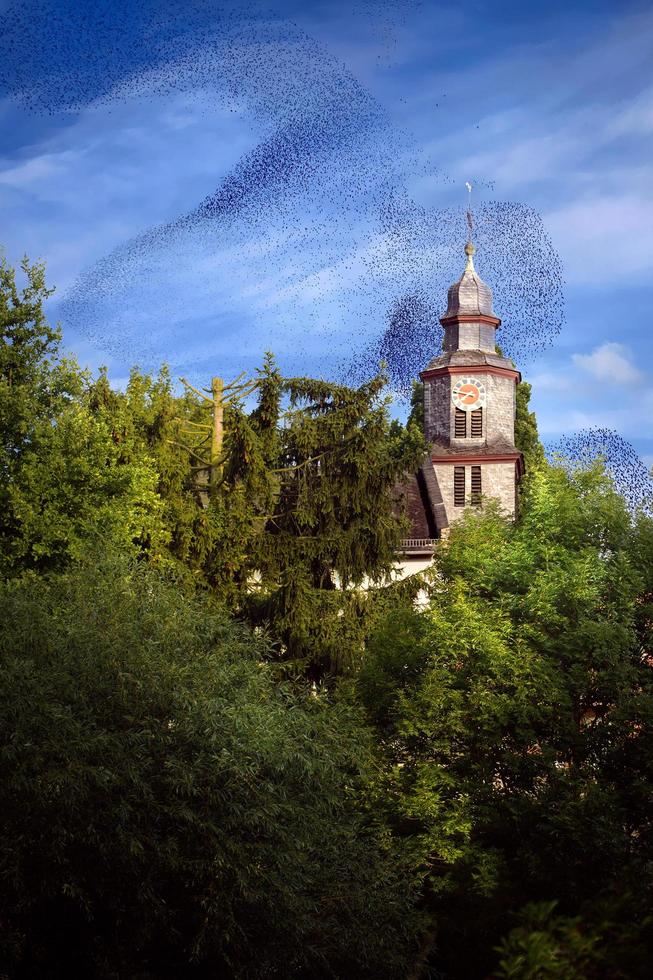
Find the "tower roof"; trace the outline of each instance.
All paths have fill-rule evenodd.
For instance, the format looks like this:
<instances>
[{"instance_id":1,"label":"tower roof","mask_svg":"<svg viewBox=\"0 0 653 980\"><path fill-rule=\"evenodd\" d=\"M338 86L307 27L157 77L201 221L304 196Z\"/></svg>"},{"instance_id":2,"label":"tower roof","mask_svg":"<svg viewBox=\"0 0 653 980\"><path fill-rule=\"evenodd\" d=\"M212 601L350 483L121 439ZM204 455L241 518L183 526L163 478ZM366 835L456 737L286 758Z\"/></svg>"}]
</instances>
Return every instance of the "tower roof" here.
<instances>
[{"instance_id":1,"label":"tower roof","mask_svg":"<svg viewBox=\"0 0 653 980\"><path fill-rule=\"evenodd\" d=\"M466 266L460 279L449 288L447 310L442 319L446 319L458 316L469 316L480 315L494 317L492 306L492 292L489 286L480 279L474 267L473 258L475 251L474 245L468 241L465 247L467 258Z\"/></svg>"}]
</instances>

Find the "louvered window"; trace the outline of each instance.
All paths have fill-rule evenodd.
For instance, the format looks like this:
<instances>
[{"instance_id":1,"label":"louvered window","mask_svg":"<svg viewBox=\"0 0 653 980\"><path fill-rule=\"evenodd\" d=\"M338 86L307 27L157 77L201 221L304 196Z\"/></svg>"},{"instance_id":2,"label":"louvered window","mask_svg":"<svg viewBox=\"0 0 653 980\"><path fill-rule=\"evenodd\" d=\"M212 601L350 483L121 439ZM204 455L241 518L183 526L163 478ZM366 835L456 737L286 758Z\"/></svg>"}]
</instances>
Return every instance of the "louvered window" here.
<instances>
[{"instance_id":1,"label":"louvered window","mask_svg":"<svg viewBox=\"0 0 653 980\"><path fill-rule=\"evenodd\" d=\"M471 411L471 437L482 437L483 433L483 408L479 408Z\"/></svg>"},{"instance_id":2,"label":"louvered window","mask_svg":"<svg viewBox=\"0 0 653 980\"><path fill-rule=\"evenodd\" d=\"M456 408L455 410L454 431L455 438L465 438L467 434L467 413L463 410Z\"/></svg>"},{"instance_id":3,"label":"louvered window","mask_svg":"<svg viewBox=\"0 0 653 980\"><path fill-rule=\"evenodd\" d=\"M465 506L465 467L459 466L454 466L454 506Z\"/></svg>"},{"instance_id":4,"label":"louvered window","mask_svg":"<svg viewBox=\"0 0 653 980\"><path fill-rule=\"evenodd\" d=\"M472 506L477 506L481 504L482 489L481 466L471 466L471 502Z\"/></svg>"}]
</instances>

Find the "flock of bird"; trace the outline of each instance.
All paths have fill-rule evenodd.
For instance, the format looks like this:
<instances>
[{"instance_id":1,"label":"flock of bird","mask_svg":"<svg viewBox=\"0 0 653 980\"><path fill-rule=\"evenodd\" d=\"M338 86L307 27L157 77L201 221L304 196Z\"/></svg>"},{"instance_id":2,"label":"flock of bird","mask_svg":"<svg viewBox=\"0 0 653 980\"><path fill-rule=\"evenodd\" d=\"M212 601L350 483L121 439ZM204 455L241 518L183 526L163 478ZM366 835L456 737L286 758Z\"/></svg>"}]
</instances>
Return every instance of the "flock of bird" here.
<instances>
[{"instance_id":1,"label":"flock of bird","mask_svg":"<svg viewBox=\"0 0 653 980\"><path fill-rule=\"evenodd\" d=\"M653 517L653 476L631 444L614 430L597 427L585 429L571 435L566 435L553 445L549 446L547 454L552 461L563 464L570 472L599 460L603 463L605 470L611 477L616 490L624 497L633 513L640 511Z\"/></svg>"},{"instance_id":2,"label":"flock of bird","mask_svg":"<svg viewBox=\"0 0 653 980\"><path fill-rule=\"evenodd\" d=\"M4 10L0 50L0 91L31 112L66 118L87 108L198 93L197 112L208 103L248 118L259 140L204 199L173 219L143 230L82 272L60 305L60 319L111 352L149 367L165 359L191 375L220 360L223 373L253 368L265 347L275 350L286 373L336 374L352 382L371 375L384 360L395 392L406 395L419 371L441 346L440 320L448 286L461 275L464 261L465 208L436 208L417 203L408 193L409 177L427 172L432 190L452 182L411 134L398 128L382 105L338 58L289 17L288 10L256 2L189 0L93 0L21 0ZM537 212L519 203L490 199L474 209L478 273L494 286L495 306L504 321L498 337L505 354L524 366L553 343L564 322L562 265ZM393 45L393 27L418 0L356 0L351 4ZM204 274L210 267L222 270L222 278Z\"/></svg>"}]
</instances>

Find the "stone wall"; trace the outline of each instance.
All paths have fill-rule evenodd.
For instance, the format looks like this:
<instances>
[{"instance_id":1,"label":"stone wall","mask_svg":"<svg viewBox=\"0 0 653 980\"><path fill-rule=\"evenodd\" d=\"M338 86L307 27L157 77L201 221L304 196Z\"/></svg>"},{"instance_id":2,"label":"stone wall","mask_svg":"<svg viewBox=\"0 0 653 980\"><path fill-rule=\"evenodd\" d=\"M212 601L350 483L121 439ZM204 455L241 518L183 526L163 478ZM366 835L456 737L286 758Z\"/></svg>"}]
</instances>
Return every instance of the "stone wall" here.
<instances>
[{"instance_id":1,"label":"stone wall","mask_svg":"<svg viewBox=\"0 0 653 980\"><path fill-rule=\"evenodd\" d=\"M496 375L488 373L482 377L486 387L487 399L485 412L486 432L487 441L491 443L497 440L503 440L514 445L514 429L516 406L516 385L513 378ZM483 374L478 371L479 377Z\"/></svg>"},{"instance_id":2,"label":"stone wall","mask_svg":"<svg viewBox=\"0 0 653 980\"><path fill-rule=\"evenodd\" d=\"M486 404L484 408L484 432L482 440L474 439L454 440L454 408L451 398L452 385L462 376L446 374L427 379L424 384L424 415L425 433L427 440L441 442L454 445L462 450L465 444L473 445L483 441L494 442L498 440L514 444L514 426L516 406L516 386L513 378L492 374L479 367L470 367L469 375L483 381L486 388Z\"/></svg>"},{"instance_id":3,"label":"stone wall","mask_svg":"<svg viewBox=\"0 0 653 980\"><path fill-rule=\"evenodd\" d=\"M497 498L504 512L511 517L515 515L516 497L515 462L485 463L479 460L481 467L482 493L484 498ZM465 508L454 506L454 467L456 462L443 464L439 463L433 464L445 507L447 518L450 524L461 517ZM466 493L466 501L469 502L471 491L471 464L465 465Z\"/></svg>"},{"instance_id":4,"label":"stone wall","mask_svg":"<svg viewBox=\"0 0 653 980\"><path fill-rule=\"evenodd\" d=\"M496 328L492 325L481 321L477 322L450 323L446 324L444 330L443 351L448 352L459 350L481 350L487 352L495 353L496 337Z\"/></svg>"},{"instance_id":5,"label":"stone wall","mask_svg":"<svg viewBox=\"0 0 653 980\"><path fill-rule=\"evenodd\" d=\"M447 374L427 379L424 384L424 421L426 438L430 441L435 440L448 442L451 434L452 405L451 398L452 378Z\"/></svg>"}]
</instances>

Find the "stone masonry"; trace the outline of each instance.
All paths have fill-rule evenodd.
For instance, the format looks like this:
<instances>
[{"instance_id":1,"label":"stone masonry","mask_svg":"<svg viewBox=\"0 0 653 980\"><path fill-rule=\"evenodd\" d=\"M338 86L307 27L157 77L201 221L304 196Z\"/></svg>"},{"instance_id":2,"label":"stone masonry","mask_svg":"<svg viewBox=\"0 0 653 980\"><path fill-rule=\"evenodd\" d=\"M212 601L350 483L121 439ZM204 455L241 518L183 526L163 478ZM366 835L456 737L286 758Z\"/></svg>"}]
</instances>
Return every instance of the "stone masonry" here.
<instances>
[{"instance_id":1,"label":"stone masonry","mask_svg":"<svg viewBox=\"0 0 653 980\"><path fill-rule=\"evenodd\" d=\"M490 498L498 500L503 510L512 517L516 513L517 485L523 469L523 458L514 445L514 429L516 406L516 385L521 378L512 361L497 354L495 335L501 321L493 314L491 289L478 277L473 262L474 247L469 242L466 247L467 263L461 279L449 288L447 310L441 321L444 328L443 353L431 360L421 375L424 386L424 429L431 448L431 459L441 496L446 525L458 520L468 506L480 506ZM456 406L452 398L454 386L462 380L471 391L469 398L482 409L482 434L471 436L471 424L467 424L465 437L455 435ZM472 496L472 467L481 467L481 502ZM461 501L461 484L454 488L455 467L464 468L464 502ZM474 406L459 402L458 411L471 411ZM485 388L485 399L475 385L474 380Z\"/></svg>"}]
</instances>

